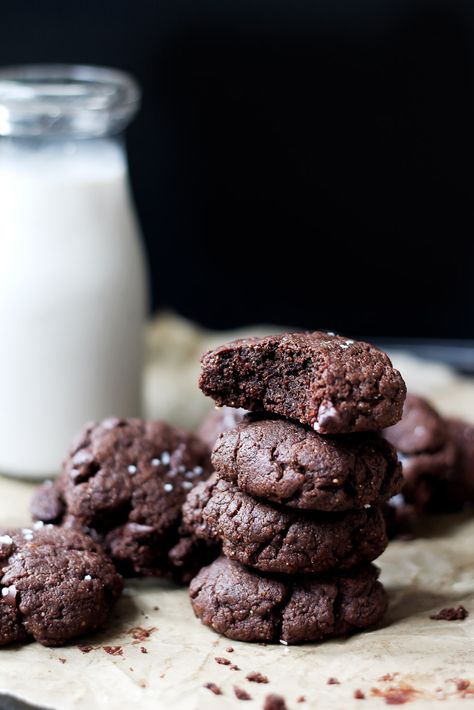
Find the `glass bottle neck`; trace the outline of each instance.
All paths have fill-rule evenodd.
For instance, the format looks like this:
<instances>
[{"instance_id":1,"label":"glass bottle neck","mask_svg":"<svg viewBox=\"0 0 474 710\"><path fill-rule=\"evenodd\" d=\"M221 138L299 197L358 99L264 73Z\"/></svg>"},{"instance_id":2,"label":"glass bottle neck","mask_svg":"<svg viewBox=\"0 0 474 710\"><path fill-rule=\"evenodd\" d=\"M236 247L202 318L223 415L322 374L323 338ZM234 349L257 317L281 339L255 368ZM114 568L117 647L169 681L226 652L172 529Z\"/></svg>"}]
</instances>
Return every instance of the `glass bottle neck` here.
<instances>
[{"instance_id":1,"label":"glass bottle neck","mask_svg":"<svg viewBox=\"0 0 474 710\"><path fill-rule=\"evenodd\" d=\"M118 135L84 140L58 139L52 140L48 137L36 138L12 137L0 137L0 173L13 178L32 180L79 180L93 178L99 180L108 178L112 175L125 175L128 169L122 133Z\"/></svg>"}]
</instances>

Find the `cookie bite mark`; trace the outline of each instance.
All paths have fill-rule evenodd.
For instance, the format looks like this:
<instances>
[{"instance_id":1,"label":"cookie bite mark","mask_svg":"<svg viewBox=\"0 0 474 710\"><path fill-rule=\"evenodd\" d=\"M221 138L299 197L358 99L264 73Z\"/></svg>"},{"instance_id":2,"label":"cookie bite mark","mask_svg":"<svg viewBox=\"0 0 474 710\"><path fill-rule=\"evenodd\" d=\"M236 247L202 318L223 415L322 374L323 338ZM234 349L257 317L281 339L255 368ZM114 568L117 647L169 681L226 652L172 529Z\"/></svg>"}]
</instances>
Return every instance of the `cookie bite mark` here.
<instances>
[{"instance_id":1,"label":"cookie bite mark","mask_svg":"<svg viewBox=\"0 0 474 710\"><path fill-rule=\"evenodd\" d=\"M376 431L395 423L400 419L406 391L405 385L398 371L394 369L387 355L373 345L321 332L308 333L293 333L282 335L237 340L210 351L202 357L202 368L199 384L203 392L214 399L217 404L278 414L308 425L321 434L338 434L363 431Z\"/></svg>"}]
</instances>

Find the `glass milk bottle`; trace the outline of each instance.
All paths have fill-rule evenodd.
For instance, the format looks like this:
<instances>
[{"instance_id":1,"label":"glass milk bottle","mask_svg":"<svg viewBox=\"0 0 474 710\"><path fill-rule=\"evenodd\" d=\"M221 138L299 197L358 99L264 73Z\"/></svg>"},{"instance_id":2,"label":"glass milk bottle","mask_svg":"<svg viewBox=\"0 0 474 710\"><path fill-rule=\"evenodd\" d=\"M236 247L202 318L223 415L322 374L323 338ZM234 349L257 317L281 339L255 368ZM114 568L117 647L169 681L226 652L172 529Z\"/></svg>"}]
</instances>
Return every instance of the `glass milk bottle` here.
<instances>
[{"instance_id":1,"label":"glass milk bottle","mask_svg":"<svg viewBox=\"0 0 474 710\"><path fill-rule=\"evenodd\" d=\"M0 473L25 477L47 477L57 473L75 432L86 422L111 415L136 416L140 414L143 327L146 307L146 277L141 241L130 192L122 132L139 108L139 90L131 77L119 71L84 66L34 65L0 69Z\"/></svg>"}]
</instances>

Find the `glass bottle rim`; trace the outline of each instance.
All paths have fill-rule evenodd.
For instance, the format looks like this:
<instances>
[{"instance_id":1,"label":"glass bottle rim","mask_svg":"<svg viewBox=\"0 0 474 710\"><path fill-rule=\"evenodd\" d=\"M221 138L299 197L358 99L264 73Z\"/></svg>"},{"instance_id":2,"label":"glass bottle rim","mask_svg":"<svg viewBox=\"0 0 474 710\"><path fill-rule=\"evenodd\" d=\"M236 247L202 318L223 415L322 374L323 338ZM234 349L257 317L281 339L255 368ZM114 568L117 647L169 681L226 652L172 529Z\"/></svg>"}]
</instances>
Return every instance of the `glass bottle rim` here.
<instances>
[{"instance_id":1,"label":"glass bottle rim","mask_svg":"<svg viewBox=\"0 0 474 710\"><path fill-rule=\"evenodd\" d=\"M139 109L141 94L138 84L131 75L123 71L111 68L85 65L49 64L32 64L0 67L0 136L67 138L92 138L118 133L126 127Z\"/></svg>"}]
</instances>

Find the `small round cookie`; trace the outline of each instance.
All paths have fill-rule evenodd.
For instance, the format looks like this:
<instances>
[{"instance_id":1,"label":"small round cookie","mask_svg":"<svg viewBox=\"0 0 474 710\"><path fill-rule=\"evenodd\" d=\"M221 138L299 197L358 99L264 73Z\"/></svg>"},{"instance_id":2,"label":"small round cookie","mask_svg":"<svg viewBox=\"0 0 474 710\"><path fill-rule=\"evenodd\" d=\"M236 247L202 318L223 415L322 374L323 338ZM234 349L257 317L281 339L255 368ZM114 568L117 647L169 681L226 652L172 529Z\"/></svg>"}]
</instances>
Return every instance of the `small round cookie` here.
<instances>
[{"instance_id":1,"label":"small round cookie","mask_svg":"<svg viewBox=\"0 0 474 710\"><path fill-rule=\"evenodd\" d=\"M220 556L215 562L201 570L190 584L190 599L196 616L215 631L234 640L256 642L282 642L292 644L321 640L325 638L348 635L373 626L380 621L387 608L387 598L383 586L377 581L378 570L374 565L367 564L338 575L326 575L294 577L269 577L248 569L239 563Z\"/></svg>"},{"instance_id":2,"label":"small round cookie","mask_svg":"<svg viewBox=\"0 0 474 710\"><path fill-rule=\"evenodd\" d=\"M399 421L406 392L404 381L386 354L373 345L322 332L295 333L237 340L221 346L204 354L199 384L202 391L218 404L277 414L310 426L320 434L340 434L364 431L378 431Z\"/></svg>"},{"instance_id":3,"label":"small round cookie","mask_svg":"<svg viewBox=\"0 0 474 710\"><path fill-rule=\"evenodd\" d=\"M233 428L241 422L246 414L246 410L239 408L233 408L225 406L213 408L196 431L197 436L206 443L211 452L220 433Z\"/></svg>"},{"instance_id":4,"label":"small round cookie","mask_svg":"<svg viewBox=\"0 0 474 710\"><path fill-rule=\"evenodd\" d=\"M258 500L241 491L234 485L226 481L217 479L214 474L207 482L199 484L191 491L183 508L184 522L197 536L221 541L223 554L244 564L266 572L291 574L298 573L313 573L337 569L346 569L362 562L372 561L384 551L387 541L383 516L379 508L371 508L330 514L291 510Z\"/></svg>"},{"instance_id":5,"label":"small round cookie","mask_svg":"<svg viewBox=\"0 0 474 710\"><path fill-rule=\"evenodd\" d=\"M247 418L238 426L219 435L212 456L212 462L219 476L234 483L248 494L291 507L332 512L360 508L366 505L380 505L401 490L403 479L395 448L377 434L354 434L339 438L323 437L310 429L286 420L255 420Z\"/></svg>"},{"instance_id":6,"label":"small round cookie","mask_svg":"<svg viewBox=\"0 0 474 710\"><path fill-rule=\"evenodd\" d=\"M122 580L112 563L90 537L80 532L36 524L33 529L11 530L0 530L0 564L2 568L0 607L0 646L30 637L47 646L59 646L72 639L99 629L105 624L110 610L120 595L122 588Z\"/></svg>"},{"instance_id":7,"label":"small round cookie","mask_svg":"<svg viewBox=\"0 0 474 710\"><path fill-rule=\"evenodd\" d=\"M172 575L184 581L204 563L209 561L209 546L195 540L194 554L182 556L183 546L170 557L170 553L180 541L181 508L187 494L197 481L205 479L211 470L208 449L200 439L163 422L156 422L128 419L108 418L101 423L88 425L77 439L65 463L62 476L53 489L41 487L34 498L32 509L37 519L47 520L61 505L54 505L54 492L65 504L63 523L66 527L85 529L96 539L100 540L119 568L126 575L167 576ZM191 569L187 569L187 562L192 563Z\"/></svg>"},{"instance_id":8,"label":"small round cookie","mask_svg":"<svg viewBox=\"0 0 474 710\"><path fill-rule=\"evenodd\" d=\"M435 502L438 497L437 490L452 478L456 463L456 447L450 435L446 422L430 404L422 397L409 394L405 402L402 419L398 424L384 431L384 436L397 450L401 461L404 480L403 495L406 501L414 506L419 511L431 510L438 507Z\"/></svg>"}]
</instances>

